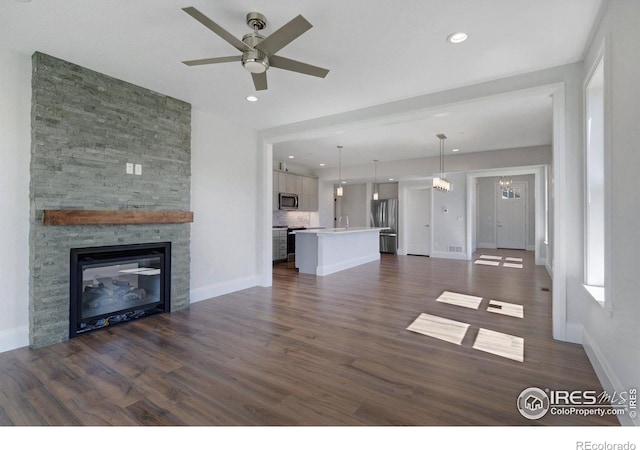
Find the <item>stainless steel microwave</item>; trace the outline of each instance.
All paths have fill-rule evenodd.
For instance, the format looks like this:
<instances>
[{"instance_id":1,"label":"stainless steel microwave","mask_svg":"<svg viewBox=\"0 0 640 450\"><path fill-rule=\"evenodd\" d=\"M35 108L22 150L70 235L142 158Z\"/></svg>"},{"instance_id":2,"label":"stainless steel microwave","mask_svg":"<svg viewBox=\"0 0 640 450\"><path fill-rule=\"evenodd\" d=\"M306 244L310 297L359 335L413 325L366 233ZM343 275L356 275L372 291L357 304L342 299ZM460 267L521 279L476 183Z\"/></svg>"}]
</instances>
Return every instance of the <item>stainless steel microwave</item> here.
<instances>
[{"instance_id":1,"label":"stainless steel microwave","mask_svg":"<svg viewBox=\"0 0 640 450\"><path fill-rule=\"evenodd\" d=\"M297 194L283 193L279 193L279 210L297 210L299 206L299 200Z\"/></svg>"}]
</instances>

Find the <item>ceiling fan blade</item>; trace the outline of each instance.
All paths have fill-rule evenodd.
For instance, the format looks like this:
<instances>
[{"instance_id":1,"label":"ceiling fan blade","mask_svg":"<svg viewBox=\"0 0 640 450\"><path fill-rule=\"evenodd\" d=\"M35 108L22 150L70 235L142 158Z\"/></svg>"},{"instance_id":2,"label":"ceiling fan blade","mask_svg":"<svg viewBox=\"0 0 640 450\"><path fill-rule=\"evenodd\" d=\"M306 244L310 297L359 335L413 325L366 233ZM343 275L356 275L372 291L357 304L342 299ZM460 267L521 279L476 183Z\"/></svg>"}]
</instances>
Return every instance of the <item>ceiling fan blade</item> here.
<instances>
[{"instance_id":1,"label":"ceiling fan blade","mask_svg":"<svg viewBox=\"0 0 640 450\"><path fill-rule=\"evenodd\" d=\"M268 36L255 46L258 49L264 52L268 55L273 55L312 27L312 25L301 15L299 15Z\"/></svg>"},{"instance_id":2,"label":"ceiling fan blade","mask_svg":"<svg viewBox=\"0 0 640 450\"><path fill-rule=\"evenodd\" d=\"M264 73L251 73L254 84L256 90L258 91L263 90L267 90L267 79L266 72L262 72Z\"/></svg>"},{"instance_id":3,"label":"ceiling fan blade","mask_svg":"<svg viewBox=\"0 0 640 450\"><path fill-rule=\"evenodd\" d=\"M294 60L275 55L270 57L269 58L269 63L271 67L275 67L280 69L292 71L313 76L324 78L329 72L329 70Z\"/></svg>"},{"instance_id":4,"label":"ceiling fan blade","mask_svg":"<svg viewBox=\"0 0 640 450\"><path fill-rule=\"evenodd\" d=\"M219 57L213 58L208 58L195 60L183 61L184 65L192 66L212 64L231 62L237 61L241 61L243 55L238 55L236 56Z\"/></svg>"},{"instance_id":5,"label":"ceiling fan blade","mask_svg":"<svg viewBox=\"0 0 640 450\"><path fill-rule=\"evenodd\" d=\"M215 33L234 47L241 51L249 50L252 48L235 37L230 33L217 24L193 7L186 7L182 9L188 14Z\"/></svg>"}]
</instances>

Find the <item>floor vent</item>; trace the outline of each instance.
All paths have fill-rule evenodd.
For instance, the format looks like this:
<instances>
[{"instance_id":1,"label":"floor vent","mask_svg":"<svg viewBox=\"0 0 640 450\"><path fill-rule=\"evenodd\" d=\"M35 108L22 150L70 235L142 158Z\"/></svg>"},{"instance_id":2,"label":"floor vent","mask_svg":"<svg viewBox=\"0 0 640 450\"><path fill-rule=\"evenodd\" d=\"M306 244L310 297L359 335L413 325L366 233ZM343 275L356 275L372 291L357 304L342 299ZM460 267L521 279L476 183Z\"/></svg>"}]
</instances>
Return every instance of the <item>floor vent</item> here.
<instances>
[{"instance_id":1,"label":"floor vent","mask_svg":"<svg viewBox=\"0 0 640 450\"><path fill-rule=\"evenodd\" d=\"M550 289L546 287L542 287L541 290L545 292L549 292L550 290Z\"/></svg>"}]
</instances>

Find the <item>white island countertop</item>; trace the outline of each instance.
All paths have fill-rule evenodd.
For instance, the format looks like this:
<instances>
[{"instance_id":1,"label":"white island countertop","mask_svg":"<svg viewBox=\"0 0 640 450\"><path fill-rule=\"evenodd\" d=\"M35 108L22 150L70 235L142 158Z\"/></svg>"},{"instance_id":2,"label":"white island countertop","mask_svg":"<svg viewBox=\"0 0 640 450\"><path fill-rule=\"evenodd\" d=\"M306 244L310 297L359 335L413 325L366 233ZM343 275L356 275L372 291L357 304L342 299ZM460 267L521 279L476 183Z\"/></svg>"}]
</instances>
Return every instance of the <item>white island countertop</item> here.
<instances>
[{"instance_id":1,"label":"white island countertop","mask_svg":"<svg viewBox=\"0 0 640 450\"><path fill-rule=\"evenodd\" d=\"M351 233L358 232L377 231L386 230L390 228L370 227L348 227L346 228L322 228L314 229L296 230L295 233L320 234L334 234Z\"/></svg>"},{"instance_id":2,"label":"white island countertop","mask_svg":"<svg viewBox=\"0 0 640 450\"><path fill-rule=\"evenodd\" d=\"M389 228L371 227L349 227L345 228L332 228L296 230L296 266L301 273L323 276L330 274L380 259L379 244L379 232Z\"/></svg>"}]
</instances>

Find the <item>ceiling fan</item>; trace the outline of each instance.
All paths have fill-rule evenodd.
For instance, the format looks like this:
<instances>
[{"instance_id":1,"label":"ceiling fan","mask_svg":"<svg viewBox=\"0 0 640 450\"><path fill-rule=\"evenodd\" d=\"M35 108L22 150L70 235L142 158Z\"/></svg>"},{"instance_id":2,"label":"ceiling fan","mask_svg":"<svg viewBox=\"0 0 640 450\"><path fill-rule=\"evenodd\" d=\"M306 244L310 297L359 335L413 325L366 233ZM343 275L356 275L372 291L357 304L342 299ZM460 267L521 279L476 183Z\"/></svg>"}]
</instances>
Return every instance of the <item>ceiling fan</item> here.
<instances>
[{"instance_id":1,"label":"ceiling fan","mask_svg":"<svg viewBox=\"0 0 640 450\"><path fill-rule=\"evenodd\" d=\"M313 26L300 14L267 37L262 36L257 32L266 26L266 17L260 13L254 12L247 13L246 24L254 31L243 36L241 41L193 7L184 7L184 11L240 51L241 55L183 61L187 66L192 66L241 61L244 68L251 72L252 79L256 90L267 90L267 84L266 71L271 67L323 78L330 72L326 69L276 55L276 53Z\"/></svg>"}]
</instances>

